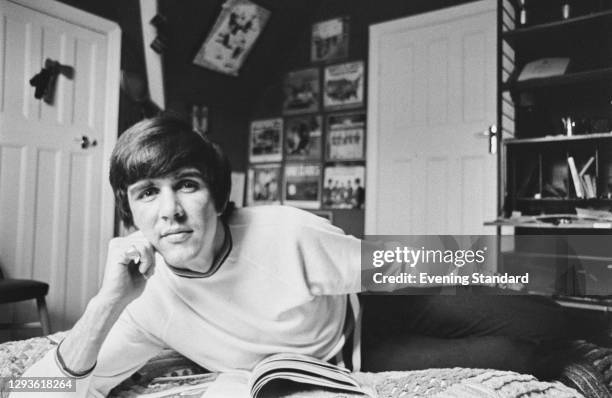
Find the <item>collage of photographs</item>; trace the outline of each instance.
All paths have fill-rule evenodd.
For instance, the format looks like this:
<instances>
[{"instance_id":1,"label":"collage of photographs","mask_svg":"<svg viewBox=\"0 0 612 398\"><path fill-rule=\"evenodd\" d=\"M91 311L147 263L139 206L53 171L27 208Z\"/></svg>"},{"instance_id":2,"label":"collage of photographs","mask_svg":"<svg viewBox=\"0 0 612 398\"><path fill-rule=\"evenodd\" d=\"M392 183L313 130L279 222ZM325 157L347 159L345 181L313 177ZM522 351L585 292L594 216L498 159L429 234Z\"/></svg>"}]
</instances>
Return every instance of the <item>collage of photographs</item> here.
<instances>
[{"instance_id":1,"label":"collage of photographs","mask_svg":"<svg viewBox=\"0 0 612 398\"><path fill-rule=\"evenodd\" d=\"M281 203L307 209L363 209L365 197L365 156L366 134L365 88L365 66L362 60L337 63L348 56L348 18L338 18L315 23L312 28L311 52L310 57L312 64L322 64L289 72L284 79L283 90L282 116L251 121L249 140L249 163L247 205Z\"/></svg>"}]
</instances>

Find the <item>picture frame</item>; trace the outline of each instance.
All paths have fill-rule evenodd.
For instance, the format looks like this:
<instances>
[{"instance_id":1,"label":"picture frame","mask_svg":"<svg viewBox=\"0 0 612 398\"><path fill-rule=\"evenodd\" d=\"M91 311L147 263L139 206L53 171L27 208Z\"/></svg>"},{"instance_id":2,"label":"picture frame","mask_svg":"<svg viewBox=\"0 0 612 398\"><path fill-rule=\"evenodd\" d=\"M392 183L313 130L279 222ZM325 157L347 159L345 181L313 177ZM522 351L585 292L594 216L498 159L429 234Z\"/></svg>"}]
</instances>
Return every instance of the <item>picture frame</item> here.
<instances>
[{"instance_id":1,"label":"picture frame","mask_svg":"<svg viewBox=\"0 0 612 398\"><path fill-rule=\"evenodd\" d=\"M321 188L320 184L322 167L320 163L309 162L311 163L302 162L298 163L286 163L284 170L283 201L284 204L307 209L319 208L321 201Z\"/></svg>"},{"instance_id":2,"label":"picture frame","mask_svg":"<svg viewBox=\"0 0 612 398\"><path fill-rule=\"evenodd\" d=\"M237 76L239 71L245 60L265 26L270 16L270 11L248 0L228 0L222 5L222 10L210 32L193 59L193 64L230 75Z\"/></svg>"},{"instance_id":3,"label":"picture frame","mask_svg":"<svg viewBox=\"0 0 612 398\"><path fill-rule=\"evenodd\" d=\"M327 210L311 210L311 214L312 213L320 217L324 218L333 224L333 211Z\"/></svg>"},{"instance_id":4,"label":"picture frame","mask_svg":"<svg viewBox=\"0 0 612 398\"><path fill-rule=\"evenodd\" d=\"M327 208L354 209L363 209L365 201L365 166L361 165L343 164L338 164L325 167L324 172L322 194L322 207Z\"/></svg>"},{"instance_id":5,"label":"picture frame","mask_svg":"<svg viewBox=\"0 0 612 398\"><path fill-rule=\"evenodd\" d=\"M282 161L283 123L283 118L272 118L270 119L262 119L252 121L250 126L249 149L249 160L251 163L270 162Z\"/></svg>"},{"instance_id":6,"label":"picture frame","mask_svg":"<svg viewBox=\"0 0 612 398\"><path fill-rule=\"evenodd\" d=\"M274 164L260 164L249 167L248 174L247 205L274 204L279 204L281 201L281 193L282 167L280 163Z\"/></svg>"},{"instance_id":7,"label":"picture frame","mask_svg":"<svg viewBox=\"0 0 612 398\"><path fill-rule=\"evenodd\" d=\"M290 72L285 76L283 87L284 96L283 103L283 115L291 115L316 112L320 109L320 73L318 68L308 68Z\"/></svg>"},{"instance_id":8,"label":"picture frame","mask_svg":"<svg viewBox=\"0 0 612 398\"><path fill-rule=\"evenodd\" d=\"M203 137L207 136L209 129L209 108L205 105L193 104L191 108L191 115L192 129Z\"/></svg>"},{"instance_id":9,"label":"picture frame","mask_svg":"<svg viewBox=\"0 0 612 398\"><path fill-rule=\"evenodd\" d=\"M366 113L362 111L358 112L352 112L327 115L326 122L326 146L325 156L326 160L331 161L365 160L366 124Z\"/></svg>"},{"instance_id":10,"label":"picture frame","mask_svg":"<svg viewBox=\"0 0 612 398\"><path fill-rule=\"evenodd\" d=\"M323 97L323 105L326 110L360 107L364 106L365 68L363 61L355 61L338 64L329 65L324 68Z\"/></svg>"},{"instance_id":11,"label":"picture frame","mask_svg":"<svg viewBox=\"0 0 612 398\"><path fill-rule=\"evenodd\" d=\"M348 56L349 44L349 16L344 16L317 22L312 25L311 34L311 62L324 62L343 59Z\"/></svg>"},{"instance_id":12,"label":"picture frame","mask_svg":"<svg viewBox=\"0 0 612 398\"><path fill-rule=\"evenodd\" d=\"M323 125L321 115L309 115L297 116L284 119L284 125L285 135L284 139L285 159L289 161L302 160L319 160L322 158L323 136Z\"/></svg>"}]
</instances>

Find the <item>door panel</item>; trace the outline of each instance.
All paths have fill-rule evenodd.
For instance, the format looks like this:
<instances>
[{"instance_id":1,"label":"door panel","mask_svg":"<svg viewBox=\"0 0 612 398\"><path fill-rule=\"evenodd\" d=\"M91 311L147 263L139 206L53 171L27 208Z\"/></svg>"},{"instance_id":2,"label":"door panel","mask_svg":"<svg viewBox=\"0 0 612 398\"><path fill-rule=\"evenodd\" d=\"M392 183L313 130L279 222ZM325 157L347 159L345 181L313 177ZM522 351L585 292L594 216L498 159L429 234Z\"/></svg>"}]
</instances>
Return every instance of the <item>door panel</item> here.
<instances>
[{"instance_id":1,"label":"door panel","mask_svg":"<svg viewBox=\"0 0 612 398\"><path fill-rule=\"evenodd\" d=\"M16 3L21 2L29 4L29 0L0 0L0 43L2 47L0 81L0 225L10 228L0 228L0 265L9 277L34 278L51 284L47 299L53 330L69 328L78 318L97 289L102 255L100 242L108 239L112 230L112 219L101 220L105 201L112 204L112 197L103 195L102 185L107 183L104 174L105 137L117 116L107 96L116 90L109 89L108 37L104 34L69 22L64 12L61 19ZM34 89L28 81L42 69L46 59L54 60L69 68L58 76L52 104L34 98ZM24 322L38 318L30 305L9 308L3 315ZM57 9L72 12L79 17L95 18L63 5L57 4ZM80 139L84 135L97 144L83 149Z\"/></svg>"},{"instance_id":2,"label":"door panel","mask_svg":"<svg viewBox=\"0 0 612 398\"><path fill-rule=\"evenodd\" d=\"M482 132L495 121L496 19L494 0L486 0L371 26L370 30L368 148L367 161L366 234L483 234L496 232L481 223L495 217L496 173L496 156L488 153L488 138Z\"/></svg>"}]
</instances>

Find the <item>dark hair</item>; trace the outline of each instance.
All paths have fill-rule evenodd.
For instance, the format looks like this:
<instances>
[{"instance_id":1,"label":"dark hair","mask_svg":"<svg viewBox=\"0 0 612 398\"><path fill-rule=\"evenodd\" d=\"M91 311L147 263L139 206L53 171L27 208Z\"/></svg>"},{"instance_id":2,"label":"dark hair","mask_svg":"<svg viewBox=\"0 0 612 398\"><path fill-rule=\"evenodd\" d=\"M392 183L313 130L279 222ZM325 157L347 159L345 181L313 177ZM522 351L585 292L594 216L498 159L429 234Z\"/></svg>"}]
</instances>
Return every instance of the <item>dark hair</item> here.
<instances>
[{"instance_id":1,"label":"dark hair","mask_svg":"<svg viewBox=\"0 0 612 398\"><path fill-rule=\"evenodd\" d=\"M133 226L133 220L127 196L127 187L141 179L161 177L184 167L194 167L200 172L211 193L217 212L222 213L232 208L228 204L231 187L231 168L229 162L218 145L194 132L187 123L175 116L162 115L139 122L128 129L119 137L111 156L109 179L114 192L120 217L127 227Z\"/></svg>"}]
</instances>

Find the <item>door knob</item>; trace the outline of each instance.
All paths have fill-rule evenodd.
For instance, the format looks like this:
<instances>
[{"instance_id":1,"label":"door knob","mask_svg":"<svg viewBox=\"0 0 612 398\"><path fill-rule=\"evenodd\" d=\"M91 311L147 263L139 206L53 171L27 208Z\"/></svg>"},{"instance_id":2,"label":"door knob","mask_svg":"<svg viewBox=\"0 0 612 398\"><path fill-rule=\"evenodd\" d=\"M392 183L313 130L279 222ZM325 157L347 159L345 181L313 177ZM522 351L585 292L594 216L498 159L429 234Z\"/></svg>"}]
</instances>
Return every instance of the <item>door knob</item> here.
<instances>
[{"instance_id":1,"label":"door knob","mask_svg":"<svg viewBox=\"0 0 612 398\"><path fill-rule=\"evenodd\" d=\"M497 125L495 124L491 124L493 125L490 125L488 130L489 134L489 153L492 154L496 154L497 152L498 140L497 142L498 138L497 131L498 133Z\"/></svg>"},{"instance_id":2,"label":"door knob","mask_svg":"<svg viewBox=\"0 0 612 398\"><path fill-rule=\"evenodd\" d=\"M82 135L84 136L77 137L76 136L75 141L79 143L82 149L86 149L90 147L90 146L93 147L97 145L97 140L93 139L92 141L88 136Z\"/></svg>"}]
</instances>

